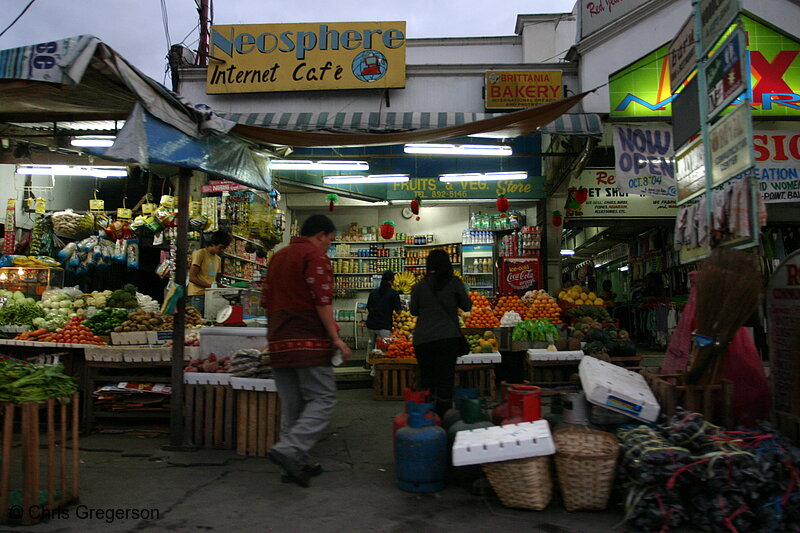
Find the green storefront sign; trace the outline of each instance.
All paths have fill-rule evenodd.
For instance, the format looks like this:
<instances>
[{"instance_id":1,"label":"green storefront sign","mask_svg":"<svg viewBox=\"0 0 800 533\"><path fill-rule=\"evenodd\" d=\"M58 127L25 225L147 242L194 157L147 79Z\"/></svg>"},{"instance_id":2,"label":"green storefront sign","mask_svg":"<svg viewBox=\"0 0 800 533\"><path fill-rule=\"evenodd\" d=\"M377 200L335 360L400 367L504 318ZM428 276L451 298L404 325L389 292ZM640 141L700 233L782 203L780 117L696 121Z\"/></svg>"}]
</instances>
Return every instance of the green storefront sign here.
<instances>
[{"instance_id":1,"label":"green storefront sign","mask_svg":"<svg viewBox=\"0 0 800 533\"><path fill-rule=\"evenodd\" d=\"M418 197L424 200L495 199L502 194L511 199L543 199L547 197L544 186L544 176L530 176L525 180L480 181L443 183L436 178L411 178L407 183L371 184L357 184L334 186L324 184L321 176L308 173L288 172L283 173L273 172L273 179L277 178L284 183L294 183L298 185L311 185L315 187L323 187L331 192L349 192L382 200L410 200Z\"/></svg>"},{"instance_id":2,"label":"green storefront sign","mask_svg":"<svg viewBox=\"0 0 800 533\"><path fill-rule=\"evenodd\" d=\"M800 42L751 18L744 16L743 19L748 43L747 47L751 69L751 89L748 95L752 102L752 111L754 116L800 116ZM610 109L612 117L672 117L671 103L675 97L670 91L668 56L668 44L661 47L609 78ZM737 100L731 105L738 105L742 100Z\"/></svg>"}]
</instances>

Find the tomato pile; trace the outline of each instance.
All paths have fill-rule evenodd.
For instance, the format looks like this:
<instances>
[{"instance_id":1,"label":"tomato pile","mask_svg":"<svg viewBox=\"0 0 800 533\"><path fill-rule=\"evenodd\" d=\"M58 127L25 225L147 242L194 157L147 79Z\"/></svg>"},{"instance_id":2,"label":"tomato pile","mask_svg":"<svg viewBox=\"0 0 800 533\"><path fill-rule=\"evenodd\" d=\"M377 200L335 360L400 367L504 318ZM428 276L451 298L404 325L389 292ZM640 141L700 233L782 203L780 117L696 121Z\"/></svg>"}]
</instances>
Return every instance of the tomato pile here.
<instances>
[{"instance_id":1,"label":"tomato pile","mask_svg":"<svg viewBox=\"0 0 800 533\"><path fill-rule=\"evenodd\" d=\"M406 337L399 336L389 346L386 353L388 358L415 358L415 353L413 345Z\"/></svg>"},{"instance_id":2,"label":"tomato pile","mask_svg":"<svg viewBox=\"0 0 800 533\"><path fill-rule=\"evenodd\" d=\"M73 316L64 327L55 332L49 332L43 329L21 334L15 338L19 340L28 340L42 342L65 343L79 344L102 345L104 344L88 327L82 324L84 317Z\"/></svg>"}]
</instances>

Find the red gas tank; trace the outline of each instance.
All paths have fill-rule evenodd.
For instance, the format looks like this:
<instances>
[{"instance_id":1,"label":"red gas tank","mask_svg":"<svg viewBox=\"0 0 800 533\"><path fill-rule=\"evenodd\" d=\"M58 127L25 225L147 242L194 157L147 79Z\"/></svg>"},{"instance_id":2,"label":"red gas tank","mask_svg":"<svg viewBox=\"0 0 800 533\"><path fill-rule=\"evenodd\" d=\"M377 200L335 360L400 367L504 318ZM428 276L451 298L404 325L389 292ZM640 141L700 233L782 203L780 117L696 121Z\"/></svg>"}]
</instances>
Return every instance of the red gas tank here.
<instances>
[{"instance_id":1,"label":"red gas tank","mask_svg":"<svg viewBox=\"0 0 800 533\"><path fill-rule=\"evenodd\" d=\"M405 387L403 395L405 404L411 403L416 404L424 404L428 403L429 391L414 391ZM408 423L408 409L404 408L402 412L396 414L393 418L393 440L397 432L401 427L405 427ZM426 420L432 420L435 425L441 426L441 418L434 411L430 410L424 416Z\"/></svg>"}]
</instances>

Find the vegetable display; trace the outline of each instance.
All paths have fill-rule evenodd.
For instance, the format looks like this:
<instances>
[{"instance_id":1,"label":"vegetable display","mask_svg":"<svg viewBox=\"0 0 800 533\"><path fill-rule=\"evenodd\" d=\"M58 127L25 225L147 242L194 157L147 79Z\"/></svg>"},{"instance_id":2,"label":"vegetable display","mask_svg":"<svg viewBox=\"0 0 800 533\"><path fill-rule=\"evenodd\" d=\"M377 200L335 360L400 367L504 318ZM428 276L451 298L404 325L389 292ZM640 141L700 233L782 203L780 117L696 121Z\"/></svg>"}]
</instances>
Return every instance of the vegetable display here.
<instances>
[{"instance_id":1,"label":"vegetable display","mask_svg":"<svg viewBox=\"0 0 800 533\"><path fill-rule=\"evenodd\" d=\"M107 298L106 303L107 307L113 307L131 309L138 307L138 304L136 296L137 292L137 288L131 284L126 284L123 288L113 291L111 295Z\"/></svg>"},{"instance_id":2,"label":"vegetable display","mask_svg":"<svg viewBox=\"0 0 800 533\"><path fill-rule=\"evenodd\" d=\"M84 325L97 335L108 335L124 322L128 317L128 313L125 309L111 308L106 307L99 310L85 321Z\"/></svg>"},{"instance_id":3,"label":"vegetable display","mask_svg":"<svg viewBox=\"0 0 800 533\"><path fill-rule=\"evenodd\" d=\"M14 340L24 340L40 342L47 342L77 344L104 345L103 343L90 329L83 324L84 318L75 316L70 319L64 327L55 332L52 332L42 328L29 332L25 332L16 336Z\"/></svg>"},{"instance_id":4,"label":"vegetable display","mask_svg":"<svg viewBox=\"0 0 800 533\"><path fill-rule=\"evenodd\" d=\"M18 300L12 302L0 309L0 325L4 326L9 325L22 326L24 325L33 326L35 319L44 317L46 313L35 303L30 303Z\"/></svg>"},{"instance_id":5,"label":"vegetable display","mask_svg":"<svg viewBox=\"0 0 800 533\"><path fill-rule=\"evenodd\" d=\"M77 389L77 385L74 379L64 374L62 365L48 365L26 364L15 360L0 360L0 402L24 403L29 402L39 402L54 398L69 398Z\"/></svg>"},{"instance_id":6,"label":"vegetable display","mask_svg":"<svg viewBox=\"0 0 800 533\"><path fill-rule=\"evenodd\" d=\"M560 336L556 327L551 323L549 319L538 319L534 321L530 320L523 321L517 324L512 331L512 339L519 341L553 341L558 340Z\"/></svg>"}]
</instances>

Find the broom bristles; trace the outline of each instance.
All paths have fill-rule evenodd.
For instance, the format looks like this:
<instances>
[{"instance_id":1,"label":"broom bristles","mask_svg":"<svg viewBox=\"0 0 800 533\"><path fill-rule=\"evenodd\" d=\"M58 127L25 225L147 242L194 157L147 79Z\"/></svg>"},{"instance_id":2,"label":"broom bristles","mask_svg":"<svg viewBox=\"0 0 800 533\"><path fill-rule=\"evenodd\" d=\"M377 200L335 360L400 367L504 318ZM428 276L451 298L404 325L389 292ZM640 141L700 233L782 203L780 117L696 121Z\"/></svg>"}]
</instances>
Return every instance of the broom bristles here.
<instances>
[{"instance_id":1,"label":"broom bristles","mask_svg":"<svg viewBox=\"0 0 800 533\"><path fill-rule=\"evenodd\" d=\"M716 358L717 354L723 353L737 331L756 310L762 285L762 277L757 259L753 254L733 249L715 249L712 256L702 264L701 269L697 277L697 303L695 319L697 333L713 339L719 345L714 349L700 350L690 372L687 381L696 381L710 366L711 361Z\"/></svg>"}]
</instances>

